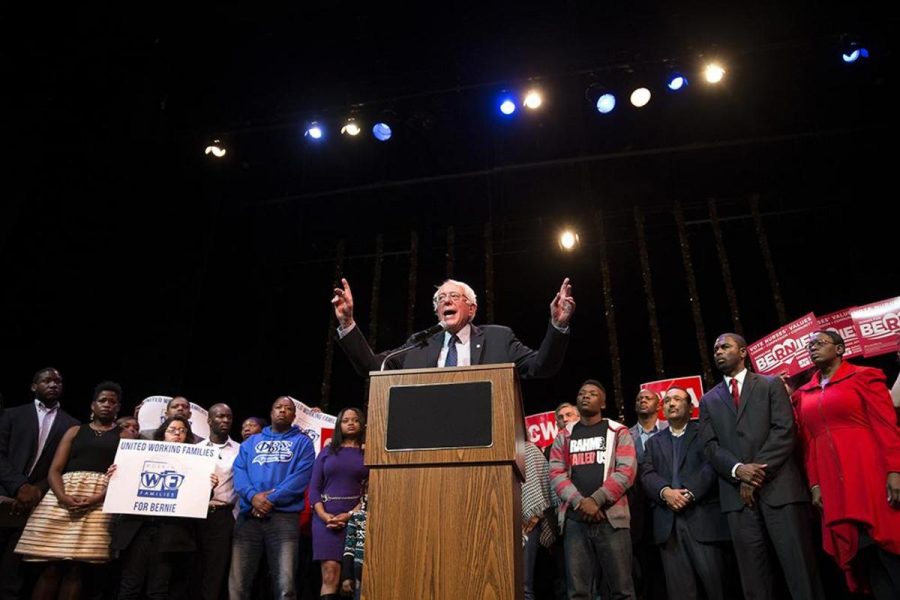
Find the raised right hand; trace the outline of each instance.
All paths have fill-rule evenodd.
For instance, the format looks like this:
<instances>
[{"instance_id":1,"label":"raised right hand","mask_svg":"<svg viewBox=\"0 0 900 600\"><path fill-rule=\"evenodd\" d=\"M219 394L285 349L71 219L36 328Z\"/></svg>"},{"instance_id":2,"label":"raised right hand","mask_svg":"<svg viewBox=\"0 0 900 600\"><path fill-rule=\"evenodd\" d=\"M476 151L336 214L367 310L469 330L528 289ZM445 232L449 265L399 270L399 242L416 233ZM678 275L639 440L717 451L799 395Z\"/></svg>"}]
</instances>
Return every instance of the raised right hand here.
<instances>
[{"instance_id":1,"label":"raised right hand","mask_svg":"<svg viewBox=\"0 0 900 600\"><path fill-rule=\"evenodd\" d=\"M330 302L334 305L335 315L341 327L345 329L353 324L353 299L351 290L349 284L345 278L341 279L342 288L334 288L334 296Z\"/></svg>"}]
</instances>

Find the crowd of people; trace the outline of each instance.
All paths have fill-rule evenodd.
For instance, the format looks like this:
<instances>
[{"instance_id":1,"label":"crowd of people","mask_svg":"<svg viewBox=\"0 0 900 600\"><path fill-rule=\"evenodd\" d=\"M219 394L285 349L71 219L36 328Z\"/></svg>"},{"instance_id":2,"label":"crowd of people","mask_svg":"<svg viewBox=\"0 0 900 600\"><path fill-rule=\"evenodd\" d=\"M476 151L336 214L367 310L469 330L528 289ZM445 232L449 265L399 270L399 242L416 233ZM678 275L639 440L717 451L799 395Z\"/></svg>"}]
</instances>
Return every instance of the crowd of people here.
<instances>
[{"instance_id":1,"label":"crowd of people","mask_svg":"<svg viewBox=\"0 0 900 600\"><path fill-rule=\"evenodd\" d=\"M660 395L642 389L635 398L636 421L631 427L606 417L606 389L594 378L580 385L575 401L556 408L558 434L544 453L532 443L526 446L521 529L525 598L537 597L536 563L540 554L551 559L555 596L576 599L678 598L815 599L842 593L824 586L829 570L840 573L844 592L873 594L877 599L900 598L900 435L895 407L883 372L844 361L845 341L833 331L818 331L807 342L813 369L804 383L760 375L747 369L747 343L739 334L724 333L715 340L713 357L722 379L699 400L699 419L691 418L696 406L688 390L673 386ZM88 423L81 423L62 409L63 378L57 369L45 367L32 377L33 403L5 410L0 417L0 593L2 598L188 598L335 598L360 593L365 546L368 470L364 463L366 420L361 408L345 408L338 414L334 434L316 456L313 440L295 424L296 407L290 396L276 398L266 420L254 417L242 422L239 442L231 438L232 408L217 403L208 410L209 439L201 439L192 433L190 402L182 396L171 398L158 428L141 431L134 416L119 417L124 392L116 382L102 382L94 388ZM539 350L527 348L508 327L472 325L478 299L468 285L448 279L436 292L432 302L442 330L395 351L374 353L354 321L352 292L345 279L333 298L340 344L361 374L386 362L393 368L462 366L501 362L514 362L521 377L552 376L563 360L575 303L566 279L550 305L550 324ZM115 456L119 440L139 437L216 449L206 519L104 513L102 507L109 481L117 475Z\"/></svg>"}]
</instances>

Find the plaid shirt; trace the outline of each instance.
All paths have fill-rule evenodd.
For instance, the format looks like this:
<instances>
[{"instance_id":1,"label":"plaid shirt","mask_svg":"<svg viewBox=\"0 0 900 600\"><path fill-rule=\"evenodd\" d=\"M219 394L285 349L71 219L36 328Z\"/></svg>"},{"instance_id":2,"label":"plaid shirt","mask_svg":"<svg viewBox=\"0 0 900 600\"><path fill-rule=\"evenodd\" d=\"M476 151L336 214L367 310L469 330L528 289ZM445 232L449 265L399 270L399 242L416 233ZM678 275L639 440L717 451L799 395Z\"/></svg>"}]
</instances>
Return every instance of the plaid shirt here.
<instances>
[{"instance_id":1,"label":"plaid shirt","mask_svg":"<svg viewBox=\"0 0 900 600\"><path fill-rule=\"evenodd\" d=\"M637 470L636 452L633 438L627 427L615 421L608 420L608 437L613 444L611 465L607 465L607 474L602 486L590 495L605 512L610 524L616 528L628 528L630 524L630 514L625 493L634 483ZM550 477L550 485L562 502L559 511L560 530L564 528L566 511L571 507L576 507L584 498L571 480L571 465L569 459L569 442L572 424L559 432L551 448L549 473Z\"/></svg>"}]
</instances>

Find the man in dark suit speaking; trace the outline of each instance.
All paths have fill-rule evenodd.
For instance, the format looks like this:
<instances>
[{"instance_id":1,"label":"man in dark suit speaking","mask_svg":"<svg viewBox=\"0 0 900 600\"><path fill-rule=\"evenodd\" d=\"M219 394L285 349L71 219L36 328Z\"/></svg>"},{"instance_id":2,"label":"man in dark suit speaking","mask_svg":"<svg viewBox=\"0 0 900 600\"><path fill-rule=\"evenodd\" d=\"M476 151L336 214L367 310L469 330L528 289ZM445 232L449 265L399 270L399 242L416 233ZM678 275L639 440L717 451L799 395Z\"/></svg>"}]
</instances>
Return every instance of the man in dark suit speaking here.
<instances>
[{"instance_id":1,"label":"man in dark suit speaking","mask_svg":"<svg viewBox=\"0 0 900 600\"><path fill-rule=\"evenodd\" d=\"M388 359L385 369L446 367L504 363L515 363L521 378L549 377L557 372L563 360L569 337L569 323L576 306L566 277L550 305L550 323L539 350L533 350L520 342L510 328L496 325L474 326L472 322L477 310L477 298L472 288L463 282L448 279L436 291L433 298L433 308L442 327L434 327L436 331L420 340L412 339L408 343L413 348ZM353 319L353 297L347 279L341 279L342 287L335 289L332 302L339 324L338 333L340 345L360 375L380 369L383 361L392 351L375 354Z\"/></svg>"},{"instance_id":2,"label":"man in dark suit speaking","mask_svg":"<svg viewBox=\"0 0 900 600\"><path fill-rule=\"evenodd\" d=\"M809 527L809 495L794 455L795 433L792 407L784 385L778 378L760 375L746 370L747 343L739 334L728 333L718 336L714 346L714 360L725 379L702 396L700 407L700 435L705 445L705 453L718 474L721 508L727 517L737 558L745 600L776 598L774 564L768 548L770 542L794 600L809 600L823 598Z\"/></svg>"}]
</instances>

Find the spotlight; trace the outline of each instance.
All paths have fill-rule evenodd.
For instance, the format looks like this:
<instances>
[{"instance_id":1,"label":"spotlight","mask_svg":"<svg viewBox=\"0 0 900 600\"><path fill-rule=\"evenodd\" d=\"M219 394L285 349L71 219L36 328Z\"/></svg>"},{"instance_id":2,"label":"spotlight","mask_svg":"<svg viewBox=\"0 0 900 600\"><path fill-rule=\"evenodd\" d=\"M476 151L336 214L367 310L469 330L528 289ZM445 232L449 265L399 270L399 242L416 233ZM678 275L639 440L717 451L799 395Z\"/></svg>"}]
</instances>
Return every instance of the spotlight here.
<instances>
[{"instance_id":1,"label":"spotlight","mask_svg":"<svg viewBox=\"0 0 900 600\"><path fill-rule=\"evenodd\" d=\"M517 107L516 103L512 96L504 90L498 100L498 106L499 110L503 115L510 116L516 111Z\"/></svg>"},{"instance_id":2,"label":"spotlight","mask_svg":"<svg viewBox=\"0 0 900 600\"><path fill-rule=\"evenodd\" d=\"M861 58L868 58L869 54L868 50L854 42L848 45L842 52L842 59L844 63L851 64L856 62Z\"/></svg>"},{"instance_id":3,"label":"spotlight","mask_svg":"<svg viewBox=\"0 0 900 600\"><path fill-rule=\"evenodd\" d=\"M607 114L613 111L616 106L616 97L609 89L598 83L591 83L584 92L584 99L590 102L591 106L597 109L600 114Z\"/></svg>"},{"instance_id":4,"label":"spotlight","mask_svg":"<svg viewBox=\"0 0 900 600\"><path fill-rule=\"evenodd\" d=\"M711 84L717 84L724 78L725 70L722 66L717 63L708 63L704 70L704 76L707 82Z\"/></svg>"},{"instance_id":5,"label":"spotlight","mask_svg":"<svg viewBox=\"0 0 900 600\"><path fill-rule=\"evenodd\" d=\"M382 122L378 122L373 126L372 131L373 135L378 141L385 142L392 138L392 130L389 124Z\"/></svg>"},{"instance_id":6,"label":"spotlight","mask_svg":"<svg viewBox=\"0 0 900 600\"><path fill-rule=\"evenodd\" d=\"M646 105L650 101L651 93L647 87L641 87L634 90L630 96L630 100L633 106L640 108Z\"/></svg>"},{"instance_id":7,"label":"spotlight","mask_svg":"<svg viewBox=\"0 0 900 600\"><path fill-rule=\"evenodd\" d=\"M565 230L559 236L558 241L559 247L565 251L573 251L579 242L579 237L577 233L570 230Z\"/></svg>"},{"instance_id":8,"label":"spotlight","mask_svg":"<svg viewBox=\"0 0 900 600\"><path fill-rule=\"evenodd\" d=\"M538 108L542 105L542 95L539 90L533 89L528 91L524 99L523 104L525 107L531 110L534 110Z\"/></svg>"},{"instance_id":9,"label":"spotlight","mask_svg":"<svg viewBox=\"0 0 900 600\"><path fill-rule=\"evenodd\" d=\"M596 110L602 114L607 114L615 108L616 102L615 95L607 88L601 84L596 82L590 84L585 91L585 98Z\"/></svg>"},{"instance_id":10,"label":"spotlight","mask_svg":"<svg viewBox=\"0 0 900 600\"><path fill-rule=\"evenodd\" d=\"M212 143L205 148L204 155L211 155L216 158L221 158L225 156L227 152L227 150L219 139L215 139Z\"/></svg>"},{"instance_id":11,"label":"spotlight","mask_svg":"<svg viewBox=\"0 0 900 600\"><path fill-rule=\"evenodd\" d=\"M320 140L324 137L325 131L323 126L317 122L313 120L307 127L305 131L304 136L316 141Z\"/></svg>"},{"instance_id":12,"label":"spotlight","mask_svg":"<svg viewBox=\"0 0 900 600\"><path fill-rule=\"evenodd\" d=\"M347 119L345 125L341 129L341 134L346 134L352 136L357 136L361 132L361 128L355 117L351 117Z\"/></svg>"},{"instance_id":13,"label":"spotlight","mask_svg":"<svg viewBox=\"0 0 900 600\"><path fill-rule=\"evenodd\" d=\"M596 110L602 114L608 114L614 110L616 103L616 97L611 93L603 93L598 99L596 103Z\"/></svg>"},{"instance_id":14,"label":"spotlight","mask_svg":"<svg viewBox=\"0 0 900 600\"><path fill-rule=\"evenodd\" d=\"M677 91L681 90L688 85L688 81L685 76L678 72L673 72L668 75L667 85L668 89L672 91Z\"/></svg>"}]
</instances>

